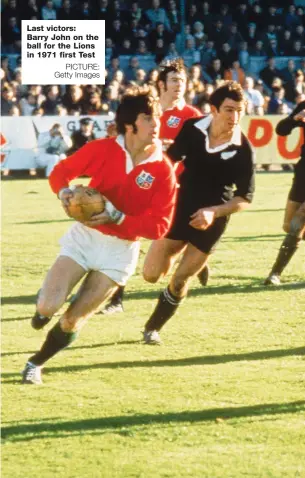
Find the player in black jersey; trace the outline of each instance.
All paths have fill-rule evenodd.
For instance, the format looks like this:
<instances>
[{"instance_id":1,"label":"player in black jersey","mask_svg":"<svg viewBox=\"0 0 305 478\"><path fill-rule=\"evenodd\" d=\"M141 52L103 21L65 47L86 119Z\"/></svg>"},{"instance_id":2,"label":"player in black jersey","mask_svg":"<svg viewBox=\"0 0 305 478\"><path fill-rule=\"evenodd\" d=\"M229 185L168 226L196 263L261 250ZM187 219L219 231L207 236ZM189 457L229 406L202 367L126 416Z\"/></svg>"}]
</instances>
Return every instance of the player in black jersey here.
<instances>
[{"instance_id":1,"label":"player in black jersey","mask_svg":"<svg viewBox=\"0 0 305 478\"><path fill-rule=\"evenodd\" d=\"M302 238L305 239L305 143L302 146L300 159L295 168L293 183L288 196L284 219L283 229L287 233L281 246L278 255L269 275L263 284L268 285L280 285L280 275L289 262L296 251ZM303 128L303 138L305 138L305 101L301 101L292 112L289 116L278 123L276 129L276 133L281 136L288 136L294 128L299 127Z\"/></svg>"},{"instance_id":2,"label":"player in black jersey","mask_svg":"<svg viewBox=\"0 0 305 478\"><path fill-rule=\"evenodd\" d=\"M160 344L159 331L174 314L182 300L187 294L190 280L203 269L225 229L231 214L245 209L252 200L254 189L254 173L253 152L247 139L240 129L239 122L244 112L246 102L241 85L230 80L214 91L210 98L212 112L208 117L190 119L185 122L182 129L167 152L172 161L177 162L184 160L184 170L180 178L180 188L178 192L176 211L172 226L166 238L156 241L152 244L145 261L143 273L145 280L154 283L168 272L179 253L184 252L167 288L161 293L155 309L145 326L144 341L149 344Z\"/></svg>"}]
</instances>

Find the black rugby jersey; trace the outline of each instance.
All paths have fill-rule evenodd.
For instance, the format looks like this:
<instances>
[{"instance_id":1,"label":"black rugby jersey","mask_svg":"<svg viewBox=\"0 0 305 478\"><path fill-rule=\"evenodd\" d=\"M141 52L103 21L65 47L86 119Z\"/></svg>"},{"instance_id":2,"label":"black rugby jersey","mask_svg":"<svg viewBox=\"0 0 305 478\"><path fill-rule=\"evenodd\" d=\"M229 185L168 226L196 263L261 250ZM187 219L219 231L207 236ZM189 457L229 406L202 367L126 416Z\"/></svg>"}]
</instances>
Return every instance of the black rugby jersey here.
<instances>
[{"instance_id":1,"label":"black rugby jersey","mask_svg":"<svg viewBox=\"0 0 305 478\"><path fill-rule=\"evenodd\" d=\"M301 127L303 131L303 144L301 148L301 162L304 169L305 167L305 122L299 120L299 121L294 120L293 117L305 109L305 101L302 101L296 106L289 116L283 119L277 124L276 129L276 133L281 136L286 136L290 134L293 129L297 127Z\"/></svg>"},{"instance_id":2,"label":"black rugby jersey","mask_svg":"<svg viewBox=\"0 0 305 478\"><path fill-rule=\"evenodd\" d=\"M190 214L202 207L214 206L226 202L235 196L240 196L251 203L255 187L254 176L254 154L249 142L238 125L235 129L231 141L212 149L209 145L208 128L212 120L212 115L200 119L196 118L187 120L174 142L166 152L172 161L177 162L184 160L185 169L180 178L180 189L178 193L178 202L186 214Z\"/></svg>"}]
</instances>

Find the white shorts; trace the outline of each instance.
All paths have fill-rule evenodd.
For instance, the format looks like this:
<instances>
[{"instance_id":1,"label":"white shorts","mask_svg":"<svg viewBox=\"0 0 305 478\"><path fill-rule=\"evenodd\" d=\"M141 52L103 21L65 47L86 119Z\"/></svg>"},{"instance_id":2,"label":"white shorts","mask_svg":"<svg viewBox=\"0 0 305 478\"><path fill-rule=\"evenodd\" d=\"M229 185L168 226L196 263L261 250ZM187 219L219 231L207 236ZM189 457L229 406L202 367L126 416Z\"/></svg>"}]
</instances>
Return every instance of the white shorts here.
<instances>
[{"instance_id":1,"label":"white shorts","mask_svg":"<svg viewBox=\"0 0 305 478\"><path fill-rule=\"evenodd\" d=\"M60 240L61 249L59 255L69 257L76 262L87 271L93 270L101 272L107 276L119 285L125 285L129 278L135 271L138 260L140 247L140 242L124 240L110 235L106 235L97 230L88 227L76 221L72 226Z\"/></svg>"}]
</instances>

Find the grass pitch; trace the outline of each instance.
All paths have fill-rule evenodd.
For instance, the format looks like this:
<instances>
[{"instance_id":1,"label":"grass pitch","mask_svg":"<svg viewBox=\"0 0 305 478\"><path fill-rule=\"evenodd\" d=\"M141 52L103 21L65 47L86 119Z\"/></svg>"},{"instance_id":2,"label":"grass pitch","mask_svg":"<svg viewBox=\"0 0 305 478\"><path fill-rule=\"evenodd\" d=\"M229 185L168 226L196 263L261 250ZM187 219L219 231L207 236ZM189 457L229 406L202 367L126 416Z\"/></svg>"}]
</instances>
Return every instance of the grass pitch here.
<instances>
[{"instance_id":1,"label":"grass pitch","mask_svg":"<svg viewBox=\"0 0 305 478\"><path fill-rule=\"evenodd\" d=\"M154 306L159 291L167 282L150 286L141 280L142 254L137 273L127 285L124 315L94 316L84 329L78 341L47 364L43 375L44 386L21 386L19 373L29 355L39 348L46 331L34 332L29 323L35 307L35 296L45 274L58 252L58 240L70 223L45 180L3 182L2 315L2 477L7 478L158 478L305 477L305 399L304 390L305 246L304 242L284 273L282 287L266 288L261 285L274 260L283 237L281 226L286 198L292 177L291 173L258 173L256 199L250 210L234 216L223 239L211 261L212 275L208 286L204 289L195 281L188 298L162 332L163 347L144 346L140 341L140 332ZM149 244L145 240L141 247L145 253Z\"/></svg>"}]
</instances>

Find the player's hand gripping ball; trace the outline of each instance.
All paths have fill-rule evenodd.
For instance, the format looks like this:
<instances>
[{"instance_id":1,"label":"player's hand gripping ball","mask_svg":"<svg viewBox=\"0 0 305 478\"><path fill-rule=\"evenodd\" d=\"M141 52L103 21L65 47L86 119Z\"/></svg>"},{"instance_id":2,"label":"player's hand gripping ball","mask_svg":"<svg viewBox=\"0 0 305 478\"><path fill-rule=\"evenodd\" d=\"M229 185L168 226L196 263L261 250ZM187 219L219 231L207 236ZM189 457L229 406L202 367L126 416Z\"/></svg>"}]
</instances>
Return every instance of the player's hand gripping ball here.
<instances>
[{"instance_id":1,"label":"player's hand gripping ball","mask_svg":"<svg viewBox=\"0 0 305 478\"><path fill-rule=\"evenodd\" d=\"M68 199L68 204L65 208L67 213L70 217L75 219L76 221L83 222L90 220L93 215L102 213L105 208L105 200L101 193L95 189L85 186L79 185L71 188L74 195Z\"/></svg>"}]
</instances>

